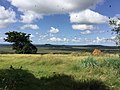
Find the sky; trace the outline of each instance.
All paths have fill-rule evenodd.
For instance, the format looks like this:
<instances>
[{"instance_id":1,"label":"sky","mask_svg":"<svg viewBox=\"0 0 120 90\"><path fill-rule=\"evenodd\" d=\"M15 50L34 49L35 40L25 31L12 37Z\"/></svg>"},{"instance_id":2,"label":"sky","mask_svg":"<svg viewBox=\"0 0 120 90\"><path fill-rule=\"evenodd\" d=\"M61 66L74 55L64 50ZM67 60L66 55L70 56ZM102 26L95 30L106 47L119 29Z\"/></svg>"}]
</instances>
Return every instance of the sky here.
<instances>
[{"instance_id":1,"label":"sky","mask_svg":"<svg viewBox=\"0 0 120 90\"><path fill-rule=\"evenodd\" d=\"M113 18L120 17L120 0L0 0L0 44L6 44L9 42L4 42L5 34L6 32L10 31L14 31L23 32L29 34L31 34L30 38L33 42L31 43L36 44L45 44L66 45L106 45L110 46L115 45L114 39L116 35L112 33L111 29L112 29L109 23L110 18Z\"/></svg>"}]
</instances>

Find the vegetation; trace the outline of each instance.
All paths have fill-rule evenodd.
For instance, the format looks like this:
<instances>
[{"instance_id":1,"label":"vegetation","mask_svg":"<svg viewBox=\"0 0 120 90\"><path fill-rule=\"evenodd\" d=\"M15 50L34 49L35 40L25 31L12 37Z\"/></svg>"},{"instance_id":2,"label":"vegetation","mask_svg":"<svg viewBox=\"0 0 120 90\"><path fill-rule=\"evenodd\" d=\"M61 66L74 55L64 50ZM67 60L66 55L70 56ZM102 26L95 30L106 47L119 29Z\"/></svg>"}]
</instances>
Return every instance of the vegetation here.
<instances>
[{"instance_id":1,"label":"vegetation","mask_svg":"<svg viewBox=\"0 0 120 90\"><path fill-rule=\"evenodd\" d=\"M15 53L20 54L35 54L37 52L37 48L32 44L31 45L31 40L28 38L30 38L30 34L26 35L28 34L20 32L12 31L14 32L8 32L4 34L7 35L7 38L3 39L8 42L13 43L13 50L15 50Z\"/></svg>"},{"instance_id":2,"label":"vegetation","mask_svg":"<svg viewBox=\"0 0 120 90\"><path fill-rule=\"evenodd\" d=\"M50 46L44 45L36 45L37 49L37 53L40 54L51 54L49 53L56 54L72 54L74 56L84 56L89 55L95 50L93 49L97 49L96 48L100 50L104 53L109 53L114 54L118 53L118 49L117 46L109 46L95 45L87 45L83 46L79 45L78 46L74 45L68 46L70 45L48 45ZM0 44L0 54L10 54L14 53L14 50L12 50L12 46L7 44Z\"/></svg>"},{"instance_id":3,"label":"vegetation","mask_svg":"<svg viewBox=\"0 0 120 90\"><path fill-rule=\"evenodd\" d=\"M119 90L120 88L120 72L119 74L120 66L120 62L119 57L114 55L109 58L104 56L78 56L74 56L70 54L68 55L62 54L55 54L57 55L52 54L40 55L41 54L34 55L28 54L30 55L20 55L16 54L12 55L11 54L5 55L7 54L1 54L0 57L0 86L1 90L56 90L57 87L57 90Z\"/></svg>"},{"instance_id":4,"label":"vegetation","mask_svg":"<svg viewBox=\"0 0 120 90\"><path fill-rule=\"evenodd\" d=\"M112 31L115 32L116 36L116 45L118 46L119 52L119 58L120 56L120 18L115 19L110 20L110 22L109 22L112 27L113 27Z\"/></svg>"},{"instance_id":5,"label":"vegetation","mask_svg":"<svg viewBox=\"0 0 120 90\"><path fill-rule=\"evenodd\" d=\"M57 90L55 89L60 90L82 90L80 89L85 90L109 90L109 87L105 85L102 81L94 80L87 80L75 81L73 77L71 76L66 75L62 74L54 74L53 76L49 76L47 79L47 77L43 77L40 79L35 78L35 76L27 71L26 70L10 68L11 69L4 69L0 71L0 89L9 90L29 90L27 89L32 90Z\"/></svg>"}]
</instances>

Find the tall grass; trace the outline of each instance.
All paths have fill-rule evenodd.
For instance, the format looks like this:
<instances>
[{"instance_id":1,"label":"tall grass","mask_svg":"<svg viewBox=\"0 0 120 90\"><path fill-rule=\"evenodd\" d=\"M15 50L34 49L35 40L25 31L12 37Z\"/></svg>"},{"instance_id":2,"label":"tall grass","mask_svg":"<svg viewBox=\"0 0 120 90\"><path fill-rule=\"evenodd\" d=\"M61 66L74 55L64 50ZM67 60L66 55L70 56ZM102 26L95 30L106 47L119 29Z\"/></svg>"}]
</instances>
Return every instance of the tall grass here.
<instances>
[{"instance_id":1,"label":"tall grass","mask_svg":"<svg viewBox=\"0 0 120 90\"><path fill-rule=\"evenodd\" d=\"M113 70L117 70L117 74L120 74L120 58L108 58L106 59L102 62L102 66L107 66L105 67L112 68Z\"/></svg>"},{"instance_id":2,"label":"tall grass","mask_svg":"<svg viewBox=\"0 0 120 90\"><path fill-rule=\"evenodd\" d=\"M105 85L107 85L108 87L110 87L111 90L119 90L120 89L120 78L119 77L120 77L119 71L120 69L119 68L120 68L120 61L119 58L116 57L114 57L113 56L109 58L108 57L100 56L99 57L93 57L93 56L90 56L88 55L88 56L74 56L70 54L70 55L62 55L62 54L56 54L55 56L54 54L40 55L38 54L38 55L16 55L16 54L14 55L9 54L7 55L7 54L0 55L0 69L2 69L3 70L4 69L4 70L9 68L9 66L13 65L15 69L16 69L22 66L22 70L28 70L29 71L29 73L33 74L35 78L40 79L38 81L40 80L40 81L43 80L42 82L44 84L42 90L56 90L57 87L59 87L59 89L58 90L81 90L81 89L78 89L79 88L81 87L81 85L85 86L84 85L88 85L89 86L89 84L91 85L92 82L91 82L93 80L94 83L95 83L98 81L105 83ZM77 89L70 89L71 88L71 85L73 84L73 82L76 83L75 85L78 85L78 86L76 86L77 87ZM72 84L70 83L69 84L65 83L68 80L69 81L70 80L71 81L72 80L73 81ZM82 90L96 90L96 89L82 89ZM67 87L63 88L63 86L62 86L64 84ZM69 77L69 80L67 79L67 76ZM51 87L51 85L54 85L54 87ZM84 85L83 85L83 82L85 81ZM79 84L80 82L82 82L82 84ZM34 90L39 90L39 89L34 89ZM71 79L71 77L75 79ZM56 85L56 83L60 83ZM52 89L48 89L48 88L52 88ZM62 81L59 80L62 79ZM43 88L46 88L46 89L43 89ZM58 75L56 76L56 74ZM60 75L60 77L58 77ZM94 80L96 81L94 82ZM85 84L86 82L87 84ZM78 87L80 85L80 87ZM37 86L39 88L39 86ZM100 90L102 90L101 88ZM64 76L65 75L65 77ZM35 86L36 87L36 85ZM42 85L41 86L42 87Z\"/></svg>"},{"instance_id":3,"label":"tall grass","mask_svg":"<svg viewBox=\"0 0 120 90\"><path fill-rule=\"evenodd\" d=\"M93 57L89 57L81 61L81 64L83 67L94 68L99 66L99 62L94 58Z\"/></svg>"}]
</instances>

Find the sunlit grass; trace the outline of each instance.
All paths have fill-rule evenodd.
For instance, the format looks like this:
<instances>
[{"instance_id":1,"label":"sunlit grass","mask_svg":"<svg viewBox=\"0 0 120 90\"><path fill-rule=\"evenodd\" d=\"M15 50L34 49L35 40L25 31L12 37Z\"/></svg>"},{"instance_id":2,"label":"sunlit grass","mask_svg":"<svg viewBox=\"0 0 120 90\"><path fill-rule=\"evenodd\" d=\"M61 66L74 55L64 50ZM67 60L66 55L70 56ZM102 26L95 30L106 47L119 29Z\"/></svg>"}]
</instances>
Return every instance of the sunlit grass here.
<instances>
[{"instance_id":1,"label":"sunlit grass","mask_svg":"<svg viewBox=\"0 0 120 90\"><path fill-rule=\"evenodd\" d=\"M120 68L120 61L118 57L115 56L117 55L111 55L111 57L103 56L76 56L69 54L68 55L62 54L53 54L39 55L41 54L31 55L32 54L27 55L7 54L1 54L0 57L0 69L6 69L10 67L10 65L13 65L14 68L18 68L22 66L23 71L24 70L28 70L33 74L34 74L36 78L47 77L48 77L54 74L53 73L70 75L74 77L77 80L85 80L90 79L101 80L111 87L114 90L119 90L120 86L120 76L119 72Z\"/></svg>"}]
</instances>

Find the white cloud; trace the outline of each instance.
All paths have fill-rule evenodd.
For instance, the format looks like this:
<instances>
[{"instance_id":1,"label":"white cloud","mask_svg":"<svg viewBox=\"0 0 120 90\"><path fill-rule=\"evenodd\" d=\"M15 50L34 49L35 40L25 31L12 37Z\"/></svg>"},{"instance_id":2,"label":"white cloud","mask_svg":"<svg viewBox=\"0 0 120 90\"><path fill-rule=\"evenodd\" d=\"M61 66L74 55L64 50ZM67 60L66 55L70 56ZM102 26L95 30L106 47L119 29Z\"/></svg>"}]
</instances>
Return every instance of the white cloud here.
<instances>
[{"instance_id":1,"label":"white cloud","mask_svg":"<svg viewBox=\"0 0 120 90\"><path fill-rule=\"evenodd\" d=\"M30 38L34 38L35 37L32 33L30 36Z\"/></svg>"},{"instance_id":2,"label":"white cloud","mask_svg":"<svg viewBox=\"0 0 120 90\"><path fill-rule=\"evenodd\" d=\"M81 38L76 38L76 37L72 39L71 42L76 43L80 43L81 42Z\"/></svg>"},{"instance_id":3,"label":"white cloud","mask_svg":"<svg viewBox=\"0 0 120 90\"><path fill-rule=\"evenodd\" d=\"M49 32L52 33L58 33L59 31L59 29L52 27L51 28Z\"/></svg>"},{"instance_id":4,"label":"white cloud","mask_svg":"<svg viewBox=\"0 0 120 90\"><path fill-rule=\"evenodd\" d=\"M69 39L65 38L53 37L52 37L48 39L48 41L57 42L66 42L64 43L69 42Z\"/></svg>"},{"instance_id":5,"label":"white cloud","mask_svg":"<svg viewBox=\"0 0 120 90\"><path fill-rule=\"evenodd\" d=\"M33 0L35 1L31 0L9 0L7 1L11 1L12 5L13 5L21 9L26 10L33 11L37 13L44 14L48 14L46 15L50 14L54 14L67 13L77 11L84 10L93 6L94 6L100 2L104 0L53 0L55 1L51 0Z\"/></svg>"},{"instance_id":6,"label":"white cloud","mask_svg":"<svg viewBox=\"0 0 120 90\"><path fill-rule=\"evenodd\" d=\"M50 40L48 41L59 42L63 40L61 38L53 37L47 40Z\"/></svg>"},{"instance_id":7,"label":"white cloud","mask_svg":"<svg viewBox=\"0 0 120 90\"><path fill-rule=\"evenodd\" d=\"M71 13L70 15L70 19L71 23L75 23L84 24L97 24L106 23L108 21L108 17L102 15L89 9L85 10L81 12L75 13Z\"/></svg>"},{"instance_id":8,"label":"white cloud","mask_svg":"<svg viewBox=\"0 0 120 90\"><path fill-rule=\"evenodd\" d=\"M106 42L105 38L102 38L96 37L96 40L92 41L96 43L102 42Z\"/></svg>"},{"instance_id":9,"label":"white cloud","mask_svg":"<svg viewBox=\"0 0 120 90\"><path fill-rule=\"evenodd\" d=\"M11 24L16 22L16 17L15 19L16 15L16 14L13 10L9 9L8 10L6 9L2 6L0 6L0 28L5 28L9 26Z\"/></svg>"},{"instance_id":10,"label":"white cloud","mask_svg":"<svg viewBox=\"0 0 120 90\"><path fill-rule=\"evenodd\" d=\"M69 43L67 42L72 43L81 43L82 39L81 41L81 38L73 37L75 38L69 38L63 37L65 38L57 37L50 37L52 38L48 38L47 41L50 42L65 43Z\"/></svg>"},{"instance_id":11,"label":"white cloud","mask_svg":"<svg viewBox=\"0 0 120 90\"><path fill-rule=\"evenodd\" d=\"M39 39L45 39L50 35L46 34L40 34L39 37Z\"/></svg>"},{"instance_id":12,"label":"white cloud","mask_svg":"<svg viewBox=\"0 0 120 90\"><path fill-rule=\"evenodd\" d=\"M3 40L4 38L5 37L0 37L0 40Z\"/></svg>"},{"instance_id":13,"label":"white cloud","mask_svg":"<svg viewBox=\"0 0 120 90\"><path fill-rule=\"evenodd\" d=\"M70 14L70 22L73 23L78 23L74 25L72 25L72 27L74 30L94 30L98 28L93 26L96 24L98 24L107 23L109 19L108 18L107 16L104 16L100 14L89 9L87 9L81 12L71 13ZM91 33L89 32L91 31L87 32L89 31L86 31L86 33ZM83 33L84 35L84 32Z\"/></svg>"},{"instance_id":14,"label":"white cloud","mask_svg":"<svg viewBox=\"0 0 120 90\"><path fill-rule=\"evenodd\" d=\"M72 28L75 30L94 30L96 28L92 25L88 25L84 24L77 25L76 23L76 25L72 25Z\"/></svg>"},{"instance_id":15,"label":"white cloud","mask_svg":"<svg viewBox=\"0 0 120 90\"><path fill-rule=\"evenodd\" d=\"M27 24L25 25L24 25L20 28L23 29L35 29L33 30L39 29L38 25L34 24Z\"/></svg>"},{"instance_id":16,"label":"white cloud","mask_svg":"<svg viewBox=\"0 0 120 90\"><path fill-rule=\"evenodd\" d=\"M43 18L44 15L59 14L63 14L67 13L78 12L84 10L88 8L95 7L96 5L97 4L105 0L7 0L10 1L12 5L16 6L19 10L23 12L23 15L21 15L22 22L26 23L30 23L34 20Z\"/></svg>"},{"instance_id":17,"label":"white cloud","mask_svg":"<svg viewBox=\"0 0 120 90\"><path fill-rule=\"evenodd\" d=\"M21 22L26 23L31 23L35 20L38 19L42 19L44 17L40 14L38 14L32 11L23 11L23 15L21 15Z\"/></svg>"},{"instance_id":18,"label":"white cloud","mask_svg":"<svg viewBox=\"0 0 120 90\"><path fill-rule=\"evenodd\" d=\"M113 38L115 37L106 38L104 37L97 37L95 38L85 38L83 41L84 43L89 44L93 44L94 45L99 44L103 44L106 45L104 44L108 45L113 43L114 46L115 42Z\"/></svg>"},{"instance_id":19,"label":"white cloud","mask_svg":"<svg viewBox=\"0 0 120 90\"><path fill-rule=\"evenodd\" d=\"M112 36L111 38L112 40L116 39L116 36Z\"/></svg>"},{"instance_id":20,"label":"white cloud","mask_svg":"<svg viewBox=\"0 0 120 90\"><path fill-rule=\"evenodd\" d=\"M69 42L70 40L66 38L61 39L65 42Z\"/></svg>"},{"instance_id":21,"label":"white cloud","mask_svg":"<svg viewBox=\"0 0 120 90\"><path fill-rule=\"evenodd\" d=\"M90 34L93 33L89 30L85 31L80 33L86 35L86 34Z\"/></svg>"}]
</instances>

